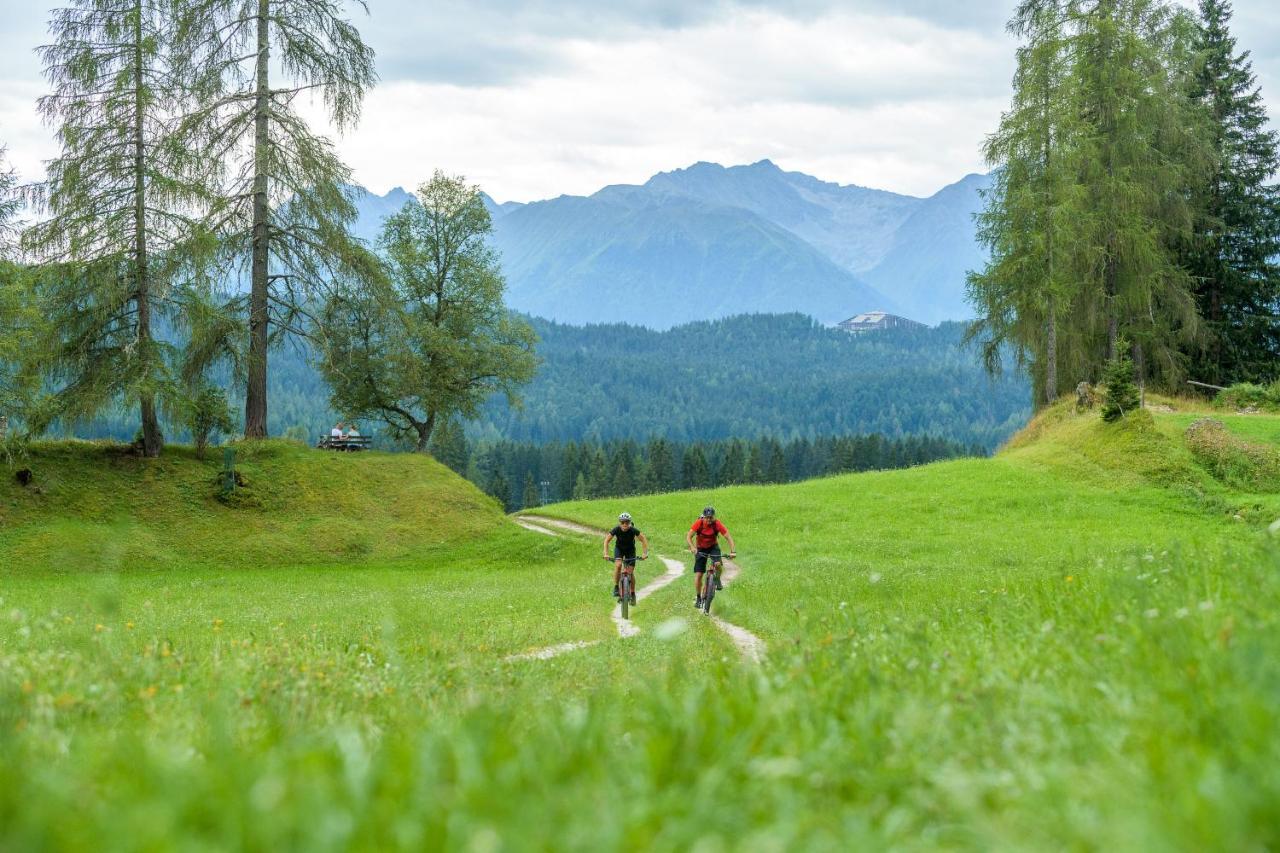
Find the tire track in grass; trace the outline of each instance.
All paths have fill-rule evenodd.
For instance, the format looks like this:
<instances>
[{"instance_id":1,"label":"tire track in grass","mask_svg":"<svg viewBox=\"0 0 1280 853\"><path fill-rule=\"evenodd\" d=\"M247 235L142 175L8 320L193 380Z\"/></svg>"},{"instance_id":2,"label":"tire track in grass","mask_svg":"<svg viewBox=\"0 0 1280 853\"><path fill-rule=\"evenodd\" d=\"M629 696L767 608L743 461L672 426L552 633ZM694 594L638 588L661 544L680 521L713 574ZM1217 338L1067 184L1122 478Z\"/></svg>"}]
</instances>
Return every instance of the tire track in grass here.
<instances>
[{"instance_id":1,"label":"tire track in grass","mask_svg":"<svg viewBox=\"0 0 1280 853\"><path fill-rule=\"evenodd\" d=\"M531 514L514 515L515 522L524 528L548 535L560 535L564 532L593 537L604 536L604 531L566 520ZM753 662L759 663L763 658L766 645L758 636L746 629L711 614L710 619L717 628L726 634L742 655ZM637 601L642 600L677 580L684 572L684 564L680 561L658 555L666 567L666 572L635 592ZM543 659L588 646L595 643L568 643L509 657L506 660ZM617 605L611 615L622 638L640 634L640 629L621 615L621 607ZM740 574L740 566L726 559L721 581L727 586Z\"/></svg>"}]
</instances>

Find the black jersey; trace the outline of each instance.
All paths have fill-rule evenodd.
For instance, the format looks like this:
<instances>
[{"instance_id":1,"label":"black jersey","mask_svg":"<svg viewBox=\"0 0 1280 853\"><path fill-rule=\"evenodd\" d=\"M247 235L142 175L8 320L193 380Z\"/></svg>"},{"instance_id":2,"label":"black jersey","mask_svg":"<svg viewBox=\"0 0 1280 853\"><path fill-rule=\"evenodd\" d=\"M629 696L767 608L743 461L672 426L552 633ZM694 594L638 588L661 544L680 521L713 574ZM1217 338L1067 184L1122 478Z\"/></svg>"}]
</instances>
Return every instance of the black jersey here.
<instances>
[{"instance_id":1,"label":"black jersey","mask_svg":"<svg viewBox=\"0 0 1280 853\"><path fill-rule=\"evenodd\" d=\"M640 530L634 524L628 529L624 530L620 524L610 531L610 535L614 537L616 554L620 556L635 556L636 552L635 543L637 538L640 534Z\"/></svg>"}]
</instances>

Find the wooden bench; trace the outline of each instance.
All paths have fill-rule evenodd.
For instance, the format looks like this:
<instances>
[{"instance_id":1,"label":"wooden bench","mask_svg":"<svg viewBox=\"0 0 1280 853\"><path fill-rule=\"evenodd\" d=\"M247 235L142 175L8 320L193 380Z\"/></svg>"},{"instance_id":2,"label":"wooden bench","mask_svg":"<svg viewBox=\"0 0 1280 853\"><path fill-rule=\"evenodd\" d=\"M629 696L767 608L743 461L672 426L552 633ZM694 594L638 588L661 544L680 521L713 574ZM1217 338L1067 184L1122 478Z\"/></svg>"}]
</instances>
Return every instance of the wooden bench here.
<instances>
[{"instance_id":1,"label":"wooden bench","mask_svg":"<svg viewBox=\"0 0 1280 853\"><path fill-rule=\"evenodd\" d=\"M371 437L361 435L353 437L343 438L331 436L325 436L320 439L317 445L318 449L327 449L337 451L357 451L369 449L371 445Z\"/></svg>"}]
</instances>

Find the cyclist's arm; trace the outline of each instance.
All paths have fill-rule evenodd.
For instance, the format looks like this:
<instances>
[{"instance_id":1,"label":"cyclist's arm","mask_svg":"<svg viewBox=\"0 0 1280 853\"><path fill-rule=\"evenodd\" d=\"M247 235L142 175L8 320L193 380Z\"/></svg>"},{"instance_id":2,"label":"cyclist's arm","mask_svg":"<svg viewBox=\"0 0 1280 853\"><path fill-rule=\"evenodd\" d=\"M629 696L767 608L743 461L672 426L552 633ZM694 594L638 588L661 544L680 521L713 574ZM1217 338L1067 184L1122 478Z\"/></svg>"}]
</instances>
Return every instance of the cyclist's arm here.
<instances>
[{"instance_id":1,"label":"cyclist's arm","mask_svg":"<svg viewBox=\"0 0 1280 853\"><path fill-rule=\"evenodd\" d=\"M643 533L639 533L638 536L644 548L643 553L644 557L647 558L649 551L649 544L647 538Z\"/></svg>"},{"instance_id":2,"label":"cyclist's arm","mask_svg":"<svg viewBox=\"0 0 1280 853\"><path fill-rule=\"evenodd\" d=\"M729 545L729 550L731 555L736 554L736 547L733 539L731 535L726 530L724 535Z\"/></svg>"},{"instance_id":3,"label":"cyclist's arm","mask_svg":"<svg viewBox=\"0 0 1280 853\"><path fill-rule=\"evenodd\" d=\"M693 543L693 531L691 528L686 534L686 539L687 545L690 551L695 551Z\"/></svg>"},{"instance_id":4,"label":"cyclist's arm","mask_svg":"<svg viewBox=\"0 0 1280 853\"><path fill-rule=\"evenodd\" d=\"M614 537L612 533L606 535L603 545L603 556L607 558L609 555L608 551L609 545Z\"/></svg>"}]
</instances>

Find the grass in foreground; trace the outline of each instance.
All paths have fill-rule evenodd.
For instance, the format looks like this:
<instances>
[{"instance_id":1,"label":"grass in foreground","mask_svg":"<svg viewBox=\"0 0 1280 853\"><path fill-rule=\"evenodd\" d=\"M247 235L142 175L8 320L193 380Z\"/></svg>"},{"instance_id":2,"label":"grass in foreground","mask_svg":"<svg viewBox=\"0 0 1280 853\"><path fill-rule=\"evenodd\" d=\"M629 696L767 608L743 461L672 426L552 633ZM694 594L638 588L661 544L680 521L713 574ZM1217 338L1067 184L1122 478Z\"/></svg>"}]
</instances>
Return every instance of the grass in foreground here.
<instances>
[{"instance_id":1,"label":"grass in foreground","mask_svg":"<svg viewBox=\"0 0 1280 853\"><path fill-rule=\"evenodd\" d=\"M1149 431L1100 433L1084 420L1048 424L1038 439L1000 457L780 487L754 487L552 507L544 511L602 526L625 507L669 555L703 502L714 501L740 543L745 575L718 600L723 615L763 634L771 649L764 667L748 667L692 608L688 578L638 608L642 637L612 640L599 542L551 540L515 531L476 537L416 566L163 573L103 576L10 575L0 619L0 847L407 849L685 849L1016 848L1267 849L1280 845L1280 749L1274 736L1280 699L1280 552L1252 517L1233 518L1236 495L1189 465L1187 451ZM505 652L568 639L603 642L552 661L501 662ZM506 616L491 590L513 576L523 594Z\"/></svg>"}]
</instances>

